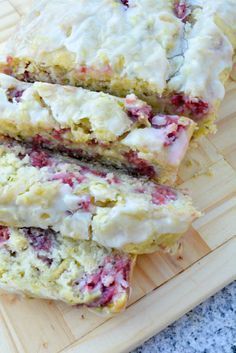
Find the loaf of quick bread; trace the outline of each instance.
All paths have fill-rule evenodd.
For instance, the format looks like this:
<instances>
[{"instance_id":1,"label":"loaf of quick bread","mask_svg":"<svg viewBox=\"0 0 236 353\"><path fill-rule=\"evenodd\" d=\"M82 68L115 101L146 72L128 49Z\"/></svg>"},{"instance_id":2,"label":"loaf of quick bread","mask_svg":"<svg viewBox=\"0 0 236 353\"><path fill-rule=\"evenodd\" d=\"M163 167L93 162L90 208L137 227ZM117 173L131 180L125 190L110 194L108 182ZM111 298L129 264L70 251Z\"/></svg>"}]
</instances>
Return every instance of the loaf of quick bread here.
<instances>
[{"instance_id":1,"label":"loaf of quick bread","mask_svg":"<svg viewBox=\"0 0 236 353\"><path fill-rule=\"evenodd\" d=\"M23 145L8 139L2 138L0 142L0 225L20 228L25 227L33 227L52 230L60 233L63 237L75 239L93 240L104 246L119 249L132 253L143 253L152 252L162 248L168 249L186 232L190 224L199 214L193 206L190 198L179 190L154 183L145 179L131 177L116 170L108 170L96 164L89 164L43 150Z\"/></svg>"},{"instance_id":2,"label":"loaf of quick bread","mask_svg":"<svg viewBox=\"0 0 236 353\"><path fill-rule=\"evenodd\" d=\"M79 158L84 157L118 167L124 167L131 172L141 175L145 175L156 180L161 183L171 184L175 182L179 166L185 155L196 124L190 119L181 116L173 115L154 114L152 108L146 103L140 100L133 94L129 95L124 99L100 92L94 92L81 88L36 82L33 84L21 82L7 75L0 74L0 133L11 137L55 150L60 151Z\"/></svg>"},{"instance_id":3,"label":"loaf of quick bread","mask_svg":"<svg viewBox=\"0 0 236 353\"><path fill-rule=\"evenodd\" d=\"M80 240L76 240L65 238L59 233L51 229L29 228L16 228L0 226L0 288L10 292L24 294L31 297L37 297L47 299L60 300L71 305L83 305L107 313L115 313L120 311L125 308L129 296L131 275L132 270L136 257L120 251L113 251L99 245L92 241Z\"/></svg>"}]
</instances>

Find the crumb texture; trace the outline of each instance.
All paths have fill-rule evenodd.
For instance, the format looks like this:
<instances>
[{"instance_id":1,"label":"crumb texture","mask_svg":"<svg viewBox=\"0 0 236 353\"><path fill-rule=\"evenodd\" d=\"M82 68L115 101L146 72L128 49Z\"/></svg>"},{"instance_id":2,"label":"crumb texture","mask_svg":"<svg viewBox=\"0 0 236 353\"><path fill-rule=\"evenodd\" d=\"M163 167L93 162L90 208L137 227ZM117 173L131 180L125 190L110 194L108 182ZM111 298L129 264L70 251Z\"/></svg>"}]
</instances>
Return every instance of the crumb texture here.
<instances>
[{"instance_id":1,"label":"crumb texture","mask_svg":"<svg viewBox=\"0 0 236 353\"><path fill-rule=\"evenodd\" d=\"M38 228L23 228L19 229L0 226L0 287L9 291L22 293L30 296L50 299L61 300L71 305L84 305L109 312L115 312L121 310L126 304L129 292L130 272L134 258L121 252L113 252L100 246L93 242L85 241L75 241L63 238L60 234L50 229L46 230Z\"/></svg>"},{"instance_id":2,"label":"crumb texture","mask_svg":"<svg viewBox=\"0 0 236 353\"><path fill-rule=\"evenodd\" d=\"M146 252L155 250L160 246L168 246L185 232L198 213L193 207L189 197L174 189L166 186L155 184L146 180L133 178L121 173L104 169L98 166L85 163L78 163L74 160L44 151L23 146L10 140L5 140L0 146L0 166L1 170L0 183L0 224L15 227L39 227L45 229L51 228L65 237L75 239L95 240L104 246L123 249L129 246L129 252Z\"/></svg>"}]
</instances>

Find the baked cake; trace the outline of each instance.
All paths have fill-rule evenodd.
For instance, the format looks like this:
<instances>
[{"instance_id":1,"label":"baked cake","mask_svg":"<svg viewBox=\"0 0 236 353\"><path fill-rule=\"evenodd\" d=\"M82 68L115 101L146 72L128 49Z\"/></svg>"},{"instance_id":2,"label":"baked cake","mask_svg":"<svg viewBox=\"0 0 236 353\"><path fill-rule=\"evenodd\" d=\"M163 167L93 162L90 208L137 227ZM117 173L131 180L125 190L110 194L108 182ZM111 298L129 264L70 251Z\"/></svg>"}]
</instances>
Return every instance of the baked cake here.
<instances>
[{"instance_id":1,"label":"baked cake","mask_svg":"<svg viewBox=\"0 0 236 353\"><path fill-rule=\"evenodd\" d=\"M51 229L29 228L19 228L4 227L0 226L0 288L11 292L24 294L31 297L39 297L47 299L61 300L71 305L84 305L91 308L108 313L115 313L120 311L125 308L128 299L130 288L131 271L136 257L120 252L111 250L98 245L94 241L79 240L75 241L71 239L62 237L60 233L56 232Z\"/></svg>"},{"instance_id":2,"label":"baked cake","mask_svg":"<svg viewBox=\"0 0 236 353\"><path fill-rule=\"evenodd\" d=\"M194 122L190 119L181 116L160 114L154 115L151 107L146 103L140 100L133 94L128 95L125 99L116 97L100 92L93 92L85 89L37 82L33 84L21 82L7 75L0 74L0 133L38 145L66 153L75 157L84 157L97 160L120 167L124 167L132 172L147 176L163 183L172 184L176 179L178 168L185 154L195 127Z\"/></svg>"},{"instance_id":3,"label":"baked cake","mask_svg":"<svg viewBox=\"0 0 236 353\"><path fill-rule=\"evenodd\" d=\"M214 129L213 121L220 102L224 95L224 84L229 75L232 65L233 48L236 44L236 7L235 0L93 0L42 0L35 1L32 9L22 20L15 34L1 50L0 63L1 71L13 75L19 79L27 81L41 81L80 86L94 90L102 90L123 97L132 92L163 112L188 116L199 123L198 134Z\"/></svg>"},{"instance_id":4,"label":"baked cake","mask_svg":"<svg viewBox=\"0 0 236 353\"><path fill-rule=\"evenodd\" d=\"M98 165L81 162L36 148L26 147L8 139L2 139L0 146L0 225L16 228L40 228L60 233L63 237L75 240L93 240L103 246L117 249L132 253L146 253L155 251L159 249L170 249L187 229L191 223L199 214L194 208L189 197L178 190L142 179L134 178L117 171L107 170Z\"/></svg>"}]
</instances>

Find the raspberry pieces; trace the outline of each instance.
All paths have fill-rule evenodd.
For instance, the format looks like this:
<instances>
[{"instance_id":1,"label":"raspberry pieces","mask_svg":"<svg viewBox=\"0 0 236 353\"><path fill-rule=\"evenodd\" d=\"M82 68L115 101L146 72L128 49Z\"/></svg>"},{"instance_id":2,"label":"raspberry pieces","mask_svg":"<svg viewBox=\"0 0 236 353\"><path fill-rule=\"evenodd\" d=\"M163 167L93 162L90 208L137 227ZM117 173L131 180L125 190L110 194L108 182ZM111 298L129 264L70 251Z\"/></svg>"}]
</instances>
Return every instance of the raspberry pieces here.
<instances>
[{"instance_id":1,"label":"raspberry pieces","mask_svg":"<svg viewBox=\"0 0 236 353\"><path fill-rule=\"evenodd\" d=\"M140 102L134 94L129 94L131 95L127 95L125 99L125 107L127 114L130 118L132 121L136 122L136 121L145 119L145 118L150 121L153 116L152 108L148 104L140 103Z\"/></svg>"},{"instance_id":2,"label":"raspberry pieces","mask_svg":"<svg viewBox=\"0 0 236 353\"><path fill-rule=\"evenodd\" d=\"M87 212L90 211L91 202L91 198L88 196L89 197L85 197L84 200L80 200L82 201L78 204L78 208L83 210Z\"/></svg>"},{"instance_id":3,"label":"raspberry pieces","mask_svg":"<svg viewBox=\"0 0 236 353\"><path fill-rule=\"evenodd\" d=\"M151 107L149 105L145 105L141 107L131 107L127 109L127 113L129 117L130 117L132 121L136 121L142 118L146 118L149 120L151 119L153 115Z\"/></svg>"},{"instance_id":4,"label":"raspberry pieces","mask_svg":"<svg viewBox=\"0 0 236 353\"><path fill-rule=\"evenodd\" d=\"M153 117L151 121L152 126L157 129L163 129L163 130L165 134L165 138L164 147L172 145L174 141L178 138L181 132L186 128L187 124L186 122L181 121L180 117L175 115L161 115L161 114Z\"/></svg>"},{"instance_id":5,"label":"raspberry pieces","mask_svg":"<svg viewBox=\"0 0 236 353\"><path fill-rule=\"evenodd\" d=\"M33 144L38 146L45 145L50 145L50 141L44 137L38 134L34 136L32 140L32 142Z\"/></svg>"},{"instance_id":6,"label":"raspberry pieces","mask_svg":"<svg viewBox=\"0 0 236 353\"><path fill-rule=\"evenodd\" d=\"M129 0L120 0L124 6L129 7Z\"/></svg>"},{"instance_id":7,"label":"raspberry pieces","mask_svg":"<svg viewBox=\"0 0 236 353\"><path fill-rule=\"evenodd\" d=\"M152 202L157 205L163 205L169 202L170 201L174 201L177 199L177 195L174 190L170 188L171 187L157 185L155 188L154 192L152 194Z\"/></svg>"},{"instance_id":8,"label":"raspberry pieces","mask_svg":"<svg viewBox=\"0 0 236 353\"><path fill-rule=\"evenodd\" d=\"M188 116L192 116L195 118L200 119L209 112L209 106L207 102L199 98L191 98L186 96L182 94L175 94L171 99L171 104L175 107L178 114L182 114Z\"/></svg>"},{"instance_id":9,"label":"raspberry pieces","mask_svg":"<svg viewBox=\"0 0 236 353\"><path fill-rule=\"evenodd\" d=\"M56 130L56 129L52 131L52 137L58 141L63 141L63 135L71 129L60 129Z\"/></svg>"},{"instance_id":10,"label":"raspberry pieces","mask_svg":"<svg viewBox=\"0 0 236 353\"><path fill-rule=\"evenodd\" d=\"M10 233L9 228L4 226L0 226L0 244L6 242L10 237Z\"/></svg>"},{"instance_id":11,"label":"raspberry pieces","mask_svg":"<svg viewBox=\"0 0 236 353\"><path fill-rule=\"evenodd\" d=\"M29 228L22 228L24 234L28 239L29 243L37 254L37 258L44 262L47 266L51 266L53 259L51 253L52 253L53 243L55 247L56 234L57 233L50 229L44 229L31 227Z\"/></svg>"},{"instance_id":12,"label":"raspberry pieces","mask_svg":"<svg viewBox=\"0 0 236 353\"><path fill-rule=\"evenodd\" d=\"M52 179L53 180L60 180L63 184L67 184L71 187L73 187L75 179L74 173L60 173L55 175L54 175Z\"/></svg>"},{"instance_id":13,"label":"raspberry pieces","mask_svg":"<svg viewBox=\"0 0 236 353\"><path fill-rule=\"evenodd\" d=\"M102 307L106 305L112 301L114 296L127 290L128 286L129 275L130 269L130 259L126 256L114 255L116 256L107 256L103 264L99 266L98 270L93 273L89 275L85 274L82 278L75 281L75 290L77 289L85 293L90 293L94 292L96 293L100 293L99 297L93 300L88 306L93 307Z\"/></svg>"},{"instance_id":14,"label":"raspberry pieces","mask_svg":"<svg viewBox=\"0 0 236 353\"><path fill-rule=\"evenodd\" d=\"M24 92L24 90L19 90L15 88L12 88L7 90L7 97L9 102L14 103L14 102L19 103Z\"/></svg>"},{"instance_id":15,"label":"raspberry pieces","mask_svg":"<svg viewBox=\"0 0 236 353\"><path fill-rule=\"evenodd\" d=\"M174 4L174 12L176 16L184 22L186 22L187 18L190 13L190 12L187 6L186 0L176 0Z\"/></svg>"},{"instance_id":16,"label":"raspberry pieces","mask_svg":"<svg viewBox=\"0 0 236 353\"><path fill-rule=\"evenodd\" d=\"M53 230L49 229L44 230L46 229L35 228L31 227L32 228L23 228L23 231L25 235L28 239L29 240L29 244L37 251L41 251L50 252L51 250L52 244L55 238L55 233Z\"/></svg>"},{"instance_id":17,"label":"raspberry pieces","mask_svg":"<svg viewBox=\"0 0 236 353\"><path fill-rule=\"evenodd\" d=\"M153 167L148 165L148 163L144 160L138 157L138 156L137 152L131 151L124 154L125 157L128 161L130 163L131 169L134 169L138 174L150 177L151 178L153 178L155 175L155 171Z\"/></svg>"},{"instance_id":18,"label":"raspberry pieces","mask_svg":"<svg viewBox=\"0 0 236 353\"><path fill-rule=\"evenodd\" d=\"M62 183L67 184L71 187L73 187L75 182L79 183L79 184L83 182L86 178L85 176L81 175L76 175L75 173L69 172L67 173L59 173L53 176L52 180L60 180Z\"/></svg>"},{"instance_id":19,"label":"raspberry pieces","mask_svg":"<svg viewBox=\"0 0 236 353\"><path fill-rule=\"evenodd\" d=\"M29 153L30 159L30 163L31 161L32 166L39 168L45 167L46 166L50 166L51 164L51 160L49 156L45 151L37 150L33 150Z\"/></svg>"}]
</instances>

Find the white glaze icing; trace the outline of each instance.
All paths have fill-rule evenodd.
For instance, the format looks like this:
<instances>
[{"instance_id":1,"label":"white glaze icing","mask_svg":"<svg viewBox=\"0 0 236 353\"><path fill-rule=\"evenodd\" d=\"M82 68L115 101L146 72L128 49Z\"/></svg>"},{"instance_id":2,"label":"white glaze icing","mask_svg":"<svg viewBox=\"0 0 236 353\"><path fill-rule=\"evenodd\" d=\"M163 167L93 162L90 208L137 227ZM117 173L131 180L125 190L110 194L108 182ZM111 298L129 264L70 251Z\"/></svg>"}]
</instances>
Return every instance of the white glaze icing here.
<instances>
[{"instance_id":1,"label":"white glaze icing","mask_svg":"<svg viewBox=\"0 0 236 353\"><path fill-rule=\"evenodd\" d=\"M160 153L164 148L164 144L166 135L166 131L163 129L158 129L150 128L146 128L138 129L133 131L128 134L122 142L123 144L128 146L134 149L137 149L143 152L147 152Z\"/></svg>"},{"instance_id":2,"label":"white glaze icing","mask_svg":"<svg viewBox=\"0 0 236 353\"><path fill-rule=\"evenodd\" d=\"M156 190L156 184L146 182L117 173L118 182L111 184L103 177L97 176L89 172L85 174L86 180L77 182L74 178L74 188L53 177L62 171L71 173L80 170L73 164L58 163L55 167L48 166L37 168L30 166L29 157L19 159L16 155L17 147L7 147L0 145L0 166L1 170L0 189L0 222L14 227L39 227L45 229L49 227L65 236L75 239L92 239L105 246L120 248L131 243L141 244L152 237L156 239L163 234L170 233L176 234L184 232L197 214L188 198L176 190L177 200L168 201L163 205L157 205L152 202L152 195ZM89 199L89 207L80 206ZM137 190L144 189L144 193ZM21 149L22 154L25 149Z\"/></svg>"},{"instance_id":3,"label":"white glaze icing","mask_svg":"<svg viewBox=\"0 0 236 353\"><path fill-rule=\"evenodd\" d=\"M187 230L189 221L181 208L181 203L176 202L177 209L175 215L170 215L169 210L164 207L159 208L157 213L148 201L139 196L129 196L124 205L118 205L110 209L99 209L96 216L93 219L93 239L105 246L117 248L121 248L129 243L138 244L144 242L148 239L153 236L158 232L160 234L175 234L184 232Z\"/></svg>"},{"instance_id":4,"label":"white glaze icing","mask_svg":"<svg viewBox=\"0 0 236 353\"><path fill-rule=\"evenodd\" d=\"M69 140L71 144L76 144L80 148L82 143L95 138L101 142L114 142L115 146L110 146L110 150L101 145L93 147L94 152L108 158L111 152L114 159L120 160L123 154L127 152L127 148L142 153L142 158L152 164L156 169L161 162L164 169L167 161L165 155L174 152L170 162L177 169L182 159L178 158L174 161L174 155L183 156L186 149L185 142L176 144L179 151L175 151L165 145L167 136L170 131L171 125L161 127L157 129L151 126L147 115L143 114L140 118L141 122L148 127L141 128L127 115L128 109L141 112L147 108L147 104L139 99L134 95L130 95L123 99L100 92L92 92L86 89L42 83L26 84L20 82L9 76L0 73L0 108L2 112L0 116L0 133L7 134L14 138L20 135L23 139L31 138L38 134L49 133L53 130L69 129L70 133ZM15 87L20 91L25 90L18 104L13 98L13 103L8 100L7 93L10 89ZM185 122L189 142L195 126L193 122L186 118L181 118ZM87 130L82 126L85 120ZM123 134L127 134L125 138L121 138ZM154 123L158 124L155 116Z\"/></svg>"},{"instance_id":5,"label":"white glaze icing","mask_svg":"<svg viewBox=\"0 0 236 353\"><path fill-rule=\"evenodd\" d=\"M233 52L232 47L229 41L216 25L213 19L207 15L200 15L188 37L188 48L185 53L185 60L179 71L170 81L168 86L170 90L179 91L183 92L187 95L194 97L199 97L203 98L207 101L212 103L218 100L222 100L225 92L223 83L219 78L225 69L229 70L232 64L232 56Z\"/></svg>"},{"instance_id":6,"label":"white glaze icing","mask_svg":"<svg viewBox=\"0 0 236 353\"><path fill-rule=\"evenodd\" d=\"M174 0L145 0L129 0L129 7L124 6L120 0L56 0L50 1L42 0L36 2L32 11L23 21L15 36L2 50L0 61L4 61L7 55L22 58L30 58L37 63L43 63L47 66L58 65L64 65L67 70L76 69L80 66L92 67L97 76L93 79L99 81L99 72L106 72L121 78L144 80L153 92L161 93L165 90L180 90L189 95L203 98L213 105L223 96L224 92L221 73L232 68L232 46L228 39L236 46L236 8L234 0L189 0L188 3L196 21L193 27L188 21L185 25L174 13ZM168 84L168 78L172 78Z\"/></svg>"}]
</instances>

